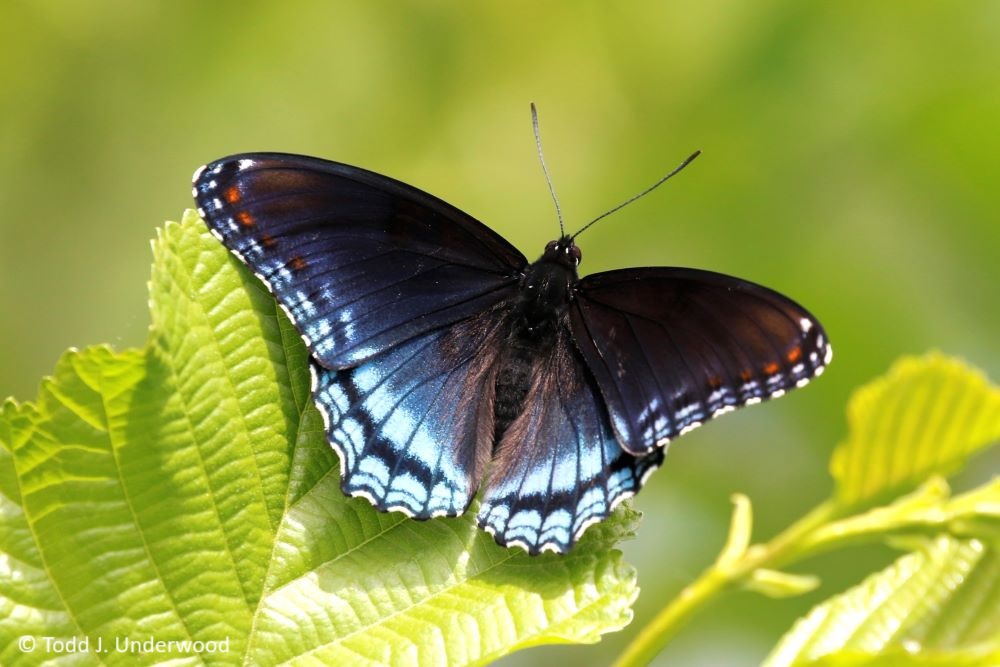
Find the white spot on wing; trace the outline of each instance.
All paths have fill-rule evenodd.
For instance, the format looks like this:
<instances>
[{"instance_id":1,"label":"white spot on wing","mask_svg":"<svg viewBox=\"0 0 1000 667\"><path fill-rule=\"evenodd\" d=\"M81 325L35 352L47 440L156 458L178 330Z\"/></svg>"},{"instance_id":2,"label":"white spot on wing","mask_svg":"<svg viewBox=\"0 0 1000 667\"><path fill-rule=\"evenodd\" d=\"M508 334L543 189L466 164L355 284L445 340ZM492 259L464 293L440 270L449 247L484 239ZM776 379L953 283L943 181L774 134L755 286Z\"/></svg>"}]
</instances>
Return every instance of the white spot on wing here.
<instances>
[{"instance_id":1,"label":"white spot on wing","mask_svg":"<svg viewBox=\"0 0 1000 667\"><path fill-rule=\"evenodd\" d=\"M696 421L684 427L679 431L679 435L682 436L691 431L701 426L703 424L699 421Z\"/></svg>"},{"instance_id":2,"label":"white spot on wing","mask_svg":"<svg viewBox=\"0 0 1000 667\"><path fill-rule=\"evenodd\" d=\"M511 540L504 545L508 548L518 547L522 549L527 552L530 552L530 547L526 542L519 540Z\"/></svg>"},{"instance_id":3,"label":"white spot on wing","mask_svg":"<svg viewBox=\"0 0 1000 667\"><path fill-rule=\"evenodd\" d=\"M579 539L589 527L601 521L603 517L590 517L583 522L577 529L574 533L573 540L575 541Z\"/></svg>"},{"instance_id":4,"label":"white spot on wing","mask_svg":"<svg viewBox=\"0 0 1000 667\"><path fill-rule=\"evenodd\" d=\"M319 384L319 377L314 364L310 363L309 365L310 375L310 389L311 393L315 394L318 388ZM322 413L325 409L320 409Z\"/></svg>"},{"instance_id":5,"label":"white spot on wing","mask_svg":"<svg viewBox=\"0 0 1000 667\"><path fill-rule=\"evenodd\" d=\"M615 509L623 502L628 499L635 495L635 491L626 491L615 497L612 501L609 509L609 513ZM596 518L595 523L596 523L602 520L602 518Z\"/></svg>"},{"instance_id":6,"label":"white spot on wing","mask_svg":"<svg viewBox=\"0 0 1000 667\"><path fill-rule=\"evenodd\" d=\"M652 473L656 471L659 467L659 465L651 465L645 470L640 478L640 486L646 485L645 484ZM669 442L663 446L664 450L664 454L665 456L669 447Z\"/></svg>"}]
</instances>

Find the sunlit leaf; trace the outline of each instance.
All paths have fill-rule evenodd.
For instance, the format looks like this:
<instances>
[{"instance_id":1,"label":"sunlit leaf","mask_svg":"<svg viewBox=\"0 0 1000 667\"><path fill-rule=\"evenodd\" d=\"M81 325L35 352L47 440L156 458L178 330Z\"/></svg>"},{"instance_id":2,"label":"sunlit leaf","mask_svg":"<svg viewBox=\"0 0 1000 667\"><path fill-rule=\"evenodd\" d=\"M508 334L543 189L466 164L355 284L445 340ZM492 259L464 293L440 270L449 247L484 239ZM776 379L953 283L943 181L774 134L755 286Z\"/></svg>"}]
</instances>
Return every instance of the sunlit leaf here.
<instances>
[{"instance_id":1,"label":"sunlit leaf","mask_svg":"<svg viewBox=\"0 0 1000 667\"><path fill-rule=\"evenodd\" d=\"M811 575L804 575L794 574L763 568L759 568L752 572L749 579L744 583L744 588L774 598L798 596L816 589L821 583L818 577Z\"/></svg>"},{"instance_id":2,"label":"sunlit leaf","mask_svg":"<svg viewBox=\"0 0 1000 667\"><path fill-rule=\"evenodd\" d=\"M843 506L865 505L909 491L932 474L948 475L959 469L971 454L1000 439L1000 389L990 383L977 371L957 360L935 354L919 358L903 358L887 374L855 392L848 407L849 432L846 440L838 446L831 463L831 471L835 479L837 500Z\"/></svg>"},{"instance_id":3,"label":"sunlit leaf","mask_svg":"<svg viewBox=\"0 0 1000 667\"><path fill-rule=\"evenodd\" d=\"M800 665L995 665L1000 653L1000 560L995 543L939 536L917 551L904 555L884 570L871 576L858 586L817 606L785 635L765 663L769 667Z\"/></svg>"},{"instance_id":4,"label":"sunlit leaf","mask_svg":"<svg viewBox=\"0 0 1000 667\"><path fill-rule=\"evenodd\" d=\"M863 513L823 525L811 532L801 543L804 550L821 550L831 544L842 546L848 542L892 539L897 545L910 538L921 539L944 532L952 535L1000 540L1000 478L996 478L977 488L952 498L947 482L939 477L933 477L918 489L888 505L874 508Z\"/></svg>"},{"instance_id":5,"label":"sunlit leaf","mask_svg":"<svg viewBox=\"0 0 1000 667\"><path fill-rule=\"evenodd\" d=\"M521 647L550 642L590 642L630 621L636 574L613 546L629 534L637 514L625 506L610 520L592 528L568 556L529 557L521 551L501 549L467 517L420 522L374 511L366 501L348 499L339 491L338 466L308 394L307 359L299 338L262 287L211 238L195 215L167 226L155 244L151 289L152 325L148 347L119 353L103 347L65 354L34 404L4 404L0 424L0 663L34 664L50 660L81 664L155 662L188 657L185 662L272 664L300 659L329 663L479 664ZM165 653L96 653L98 638L107 649L118 639L219 642L226 650L178 646ZM22 653L15 642L21 636L91 639L91 652L80 654Z\"/></svg>"},{"instance_id":6,"label":"sunlit leaf","mask_svg":"<svg viewBox=\"0 0 1000 667\"><path fill-rule=\"evenodd\" d=\"M731 499L734 505L729 527L729 531L726 542L716 561L719 567L727 567L744 557L747 550L750 545L752 537L753 515L752 504L749 498L743 494L734 494Z\"/></svg>"},{"instance_id":7,"label":"sunlit leaf","mask_svg":"<svg viewBox=\"0 0 1000 667\"><path fill-rule=\"evenodd\" d=\"M957 535L970 535L987 536L1000 544L1000 477L995 477L992 481L957 497L946 506L945 511L950 532Z\"/></svg>"},{"instance_id":8,"label":"sunlit leaf","mask_svg":"<svg viewBox=\"0 0 1000 667\"><path fill-rule=\"evenodd\" d=\"M73 637L77 629L60 596L46 572L33 531L21 509L21 495L13 458L10 451L32 436L34 409L30 404L17 405L10 401L0 407L0 664L12 664L23 655L17 644L19 637L25 634L59 637Z\"/></svg>"}]
</instances>

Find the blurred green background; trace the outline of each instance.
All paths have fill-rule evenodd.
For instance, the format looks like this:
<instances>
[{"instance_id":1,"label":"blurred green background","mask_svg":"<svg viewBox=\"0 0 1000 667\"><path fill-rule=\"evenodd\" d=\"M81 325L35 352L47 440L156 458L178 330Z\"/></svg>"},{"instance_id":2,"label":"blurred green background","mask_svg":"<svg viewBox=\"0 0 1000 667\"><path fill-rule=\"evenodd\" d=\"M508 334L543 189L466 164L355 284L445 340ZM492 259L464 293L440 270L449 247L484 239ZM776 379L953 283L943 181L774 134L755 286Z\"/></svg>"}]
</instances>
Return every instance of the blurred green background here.
<instances>
[{"instance_id":1,"label":"blurred green background","mask_svg":"<svg viewBox=\"0 0 1000 667\"><path fill-rule=\"evenodd\" d=\"M714 557L725 535L731 492L746 492L755 502L757 536L764 539L826 497L831 486L826 470L829 452L844 432L843 407L852 388L882 372L897 355L935 348L961 356L1000 378L1000 187L1000 2L817 3L785 2L310 2L8 2L0 4L0 395L30 399L65 347L108 342L119 348L142 345L148 321L145 293L154 228L191 205L189 177L197 165L235 151L279 150L317 155L378 170L432 192L491 225L534 258L558 228L535 154L527 103L539 104L548 162L571 230L650 183L697 148L705 152L681 177L581 236L585 272L635 265L690 265L730 273L774 287L806 305L825 325L836 349L832 368L819 382L778 402L727 417L682 439L636 503L647 514L637 538L624 546L643 586L632 627L594 647L547 647L508 657L507 665L542 665L557 659L596 664L608 661L652 614ZM825 586L810 596L780 602L737 593L701 614L659 659L659 665L755 665L799 614L892 557L888 550L865 548L811 562ZM979 478L997 469L996 457L977 462Z\"/></svg>"}]
</instances>

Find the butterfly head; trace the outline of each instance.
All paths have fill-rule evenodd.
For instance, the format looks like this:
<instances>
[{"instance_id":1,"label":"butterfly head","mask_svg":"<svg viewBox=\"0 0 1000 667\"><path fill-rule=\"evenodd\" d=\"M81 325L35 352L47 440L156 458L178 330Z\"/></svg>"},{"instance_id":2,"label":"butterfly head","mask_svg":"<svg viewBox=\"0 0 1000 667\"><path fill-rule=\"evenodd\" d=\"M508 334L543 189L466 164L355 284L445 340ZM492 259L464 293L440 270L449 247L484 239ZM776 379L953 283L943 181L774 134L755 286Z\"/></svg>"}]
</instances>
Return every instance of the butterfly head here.
<instances>
[{"instance_id":1,"label":"butterfly head","mask_svg":"<svg viewBox=\"0 0 1000 667\"><path fill-rule=\"evenodd\" d=\"M564 236L559 239L551 241L546 245L545 250L541 259L542 262L553 262L574 270L580 263L582 259L582 252L570 236Z\"/></svg>"},{"instance_id":2,"label":"butterfly head","mask_svg":"<svg viewBox=\"0 0 1000 667\"><path fill-rule=\"evenodd\" d=\"M581 251L567 235L548 243L541 258L527 267L522 280L519 308L527 327L526 332L532 336L548 331L547 326L552 325L560 311L568 305L573 284L577 281L577 267L582 256Z\"/></svg>"}]
</instances>

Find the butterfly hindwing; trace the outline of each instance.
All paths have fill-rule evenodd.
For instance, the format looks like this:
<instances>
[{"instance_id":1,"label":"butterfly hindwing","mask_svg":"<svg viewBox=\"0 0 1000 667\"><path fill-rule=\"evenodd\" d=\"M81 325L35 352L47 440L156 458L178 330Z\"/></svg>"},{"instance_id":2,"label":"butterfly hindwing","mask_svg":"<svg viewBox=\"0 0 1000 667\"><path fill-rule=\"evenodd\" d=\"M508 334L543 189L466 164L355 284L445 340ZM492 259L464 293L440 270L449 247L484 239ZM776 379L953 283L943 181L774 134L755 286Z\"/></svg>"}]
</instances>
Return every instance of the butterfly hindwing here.
<instances>
[{"instance_id":1,"label":"butterfly hindwing","mask_svg":"<svg viewBox=\"0 0 1000 667\"><path fill-rule=\"evenodd\" d=\"M513 288L526 261L522 254L492 230L448 204L413 187L363 169L309 157L282 154L254 153L224 158L205 166L195 174L194 193L200 212L212 232L268 285L306 340L312 355L322 366L334 369L352 367L410 338L486 310Z\"/></svg>"},{"instance_id":2,"label":"butterfly hindwing","mask_svg":"<svg viewBox=\"0 0 1000 667\"><path fill-rule=\"evenodd\" d=\"M600 388L618 439L625 449L640 456L725 411L778 396L819 374L830 360L831 350L823 328L809 312L788 298L754 283L712 272L682 268L649 268L620 270L590 275L579 281L571 310L573 336Z\"/></svg>"},{"instance_id":3,"label":"butterfly hindwing","mask_svg":"<svg viewBox=\"0 0 1000 667\"><path fill-rule=\"evenodd\" d=\"M655 450L646 456L636 457L625 452L616 441L597 389L571 342L569 332L563 328L550 354L540 357L533 370L531 382L521 415L512 423L500 441L490 469L477 519L480 527L491 533L498 543L507 546L519 545L533 555L543 551L565 552L574 544L588 526L607 517L619 501L636 494L646 478L662 462L663 450Z\"/></svg>"},{"instance_id":4,"label":"butterfly hindwing","mask_svg":"<svg viewBox=\"0 0 1000 667\"><path fill-rule=\"evenodd\" d=\"M313 364L315 397L327 424L327 436L340 456L342 489L349 495L365 497L381 511L396 510L413 517L456 516L464 512L479 485L493 440L493 397L500 319L489 312L452 326L422 334L352 369L332 371Z\"/></svg>"}]
</instances>

